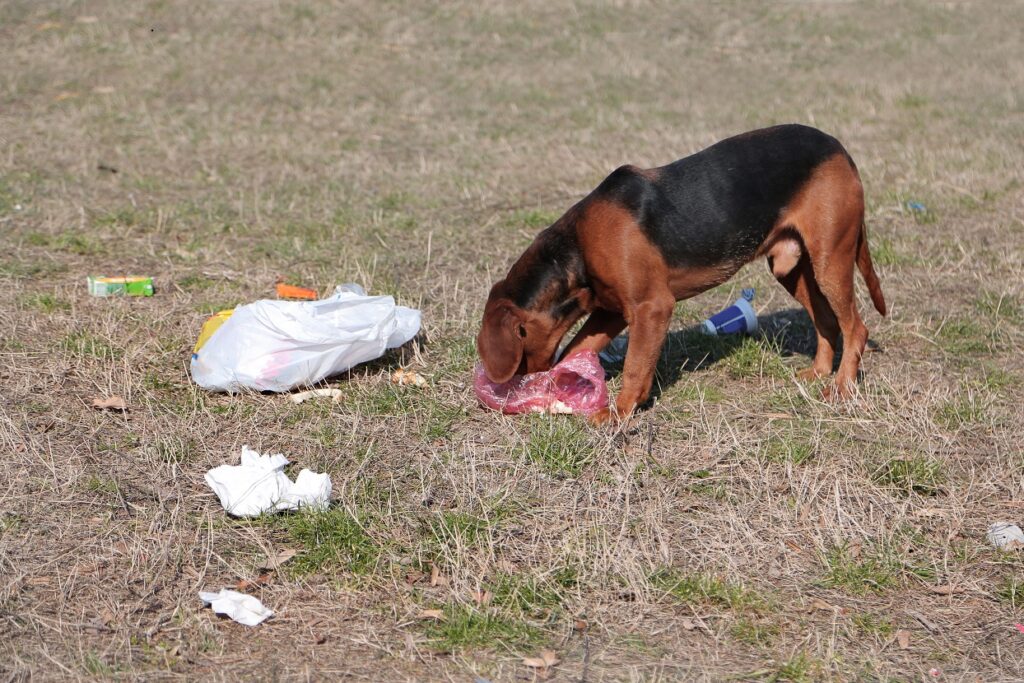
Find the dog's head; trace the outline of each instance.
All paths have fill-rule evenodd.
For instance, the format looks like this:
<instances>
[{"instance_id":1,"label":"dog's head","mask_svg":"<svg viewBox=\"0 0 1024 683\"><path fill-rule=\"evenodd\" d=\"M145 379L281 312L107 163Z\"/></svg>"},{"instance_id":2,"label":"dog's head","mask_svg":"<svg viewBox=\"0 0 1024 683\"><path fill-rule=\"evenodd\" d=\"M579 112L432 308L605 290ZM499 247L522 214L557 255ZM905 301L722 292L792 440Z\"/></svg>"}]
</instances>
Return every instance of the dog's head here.
<instances>
[{"instance_id":1,"label":"dog's head","mask_svg":"<svg viewBox=\"0 0 1024 683\"><path fill-rule=\"evenodd\" d=\"M477 347L487 378L494 383L505 383L515 375L548 370L553 364L558 345L568 330L590 307L590 290L579 290L569 298L559 303L538 301L528 309L518 306L507 294L504 280L493 286L485 308L482 325L477 340Z\"/></svg>"}]
</instances>

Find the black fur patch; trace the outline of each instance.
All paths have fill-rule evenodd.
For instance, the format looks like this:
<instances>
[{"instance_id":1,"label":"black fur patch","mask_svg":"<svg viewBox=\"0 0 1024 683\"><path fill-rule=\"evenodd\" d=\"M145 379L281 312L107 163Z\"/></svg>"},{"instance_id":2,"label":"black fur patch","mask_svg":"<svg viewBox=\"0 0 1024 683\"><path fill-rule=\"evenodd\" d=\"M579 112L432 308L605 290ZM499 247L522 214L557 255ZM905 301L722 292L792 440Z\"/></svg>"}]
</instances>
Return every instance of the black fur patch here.
<instances>
[{"instance_id":1,"label":"black fur patch","mask_svg":"<svg viewBox=\"0 0 1024 683\"><path fill-rule=\"evenodd\" d=\"M814 128L796 124L789 124L754 131L726 139L690 156L654 170L656 180L631 166L621 167L608 176L590 196L614 202L628 209L651 240L662 251L669 266L677 268L710 266L721 263L741 263L751 258L776 222L782 210L820 164L837 154L846 154L841 144L834 138Z\"/></svg>"}]
</instances>

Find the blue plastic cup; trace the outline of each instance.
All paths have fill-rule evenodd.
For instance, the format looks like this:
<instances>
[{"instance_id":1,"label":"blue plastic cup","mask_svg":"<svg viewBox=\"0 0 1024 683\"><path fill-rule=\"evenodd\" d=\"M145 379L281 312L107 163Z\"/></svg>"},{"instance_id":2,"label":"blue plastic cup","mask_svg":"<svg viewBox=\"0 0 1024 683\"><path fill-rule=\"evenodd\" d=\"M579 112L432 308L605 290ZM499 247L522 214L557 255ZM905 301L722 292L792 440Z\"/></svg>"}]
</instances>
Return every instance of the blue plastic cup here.
<instances>
[{"instance_id":1,"label":"blue plastic cup","mask_svg":"<svg viewBox=\"0 0 1024 683\"><path fill-rule=\"evenodd\" d=\"M728 334L754 334L758 328L758 322L756 314L750 302L754 299L754 289L744 289L741 296L733 305L703 321L703 330L706 334L714 336Z\"/></svg>"}]
</instances>

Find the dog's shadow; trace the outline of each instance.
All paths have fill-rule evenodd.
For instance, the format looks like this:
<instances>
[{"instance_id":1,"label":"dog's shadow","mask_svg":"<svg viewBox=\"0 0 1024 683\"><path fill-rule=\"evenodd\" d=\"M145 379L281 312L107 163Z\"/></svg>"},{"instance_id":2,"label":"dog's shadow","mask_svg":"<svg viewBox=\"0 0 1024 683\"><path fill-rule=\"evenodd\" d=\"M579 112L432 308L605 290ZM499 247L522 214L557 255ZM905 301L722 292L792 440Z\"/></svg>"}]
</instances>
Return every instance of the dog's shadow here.
<instances>
[{"instance_id":1,"label":"dog's shadow","mask_svg":"<svg viewBox=\"0 0 1024 683\"><path fill-rule=\"evenodd\" d=\"M705 370L740 353L760 352L749 345L754 344L783 357L802 356L812 359L816 348L816 333L807 313L801 308L792 308L758 317L759 329L752 337L733 335L714 336L706 334L699 325L673 331L668 334L660 355L649 402L674 385L686 374ZM628 333L619 336L599 355L609 381L622 372L629 339ZM838 365L839 356L838 352L835 359Z\"/></svg>"}]
</instances>

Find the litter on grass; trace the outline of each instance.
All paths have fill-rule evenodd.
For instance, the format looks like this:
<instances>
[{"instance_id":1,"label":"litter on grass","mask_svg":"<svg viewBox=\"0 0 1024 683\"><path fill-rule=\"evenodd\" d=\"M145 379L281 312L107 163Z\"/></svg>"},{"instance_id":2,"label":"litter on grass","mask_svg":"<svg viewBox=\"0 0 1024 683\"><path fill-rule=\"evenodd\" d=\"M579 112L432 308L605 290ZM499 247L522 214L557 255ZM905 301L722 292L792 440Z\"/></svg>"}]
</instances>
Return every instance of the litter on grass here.
<instances>
[{"instance_id":1,"label":"litter on grass","mask_svg":"<svg viewBox=\"0 0 1024 683\"><path fill-rule=\"evenodd\" d=\"M597 354L591 351L579 351L562 360L549 371L515 376L504 384L495 384L487 378L481 363L476 365L474 377L474 389L479 400L486 407L509 414L532 412L559 414L566 413L580 413L589 415L608 407L608 397L604 371L600 364Z\"/></svg>"},{"instance_id":2,"label":"litter on grass","mask_svg":"<svg viewBox=\"0 0 1024 683\"><path fill-rule=\"evenodd\" d=\"M997 522L990 526L987 533L987 539L993 546L1001 550L1014 550L1020 548L1024 548L1024 533L1019 526L1006 522Z\"/></svg>"},{"instance_id":3,"label":"litter on grass","mask_svg":"<svg viewBox=\"0 0 1024 683\"><path fill-rule=\"evenodd\" d=\"M412 339L420 331L421 311L396 305L392 296L369 296L355 283L338 287L330 297L317 301L295 301L263 300L216 314L204 325L192 355L191 366L192 376L198 385L212 391L236 392L246 388L262 391L284 392L299 386L313 385L325 378L345 371L358 364L378 358L388 349L399 347Z\"/></svg>"},{"instance_id":4,"label":"litter on grass","mask_svg":"<svg viewBox=\"0 0 1024 683\"><path fill-rule=\"evenodd\" d=\"M203 602L209 604L216 614L225 615L237 622L249 626L255 626L261 623L273 615L273 611L265 607L260 600L253 596L244 594L230 589L222 589L219 593L211 592L200 592L199 597Z\"/></svg>"},{"instance_id":5,"label":"litter on grass","mask_svg":"<svg viewBox=\"0 0 1024 683\"><path fill-rule=\"evenodd\" d=\"M222 465L207 471L205 480L218 497L221 504L228 514L239 517L255 517L266 512L293 510L303 507L322 509L328 507L332 486L329 475L302 469L294 482L282 471L289 462L283 454L263 455L243 445L240 465Z\"/></svg>"},{"instance_id":6,"label":"litter on grass","mask_svg":"<svg viewBox=\"0 0 1024 683\"><path fill-rule=\"evenodd\" d=\"M290 400L296 404L300 404L309 399L323 397L329 397L335 402L339 401L343 395L342 391L338 389L322 388L324 389L315 389L296 393L290 395Z\"/></svg>"},{"instance_id":7,"label":"litter on grass","mask_svg":"<svg viewBox=\"0 0 1024 683\"><path fill-rule=\"evenodd\" d=\"M731 306L705 320L702 324L702 331L706 334L713 336L728 334L753 334L757 332L758 326L757 316L751 304L756 292L753 288L742 289L741 296Z\"/></svg>"},{"instance_id":8,"label":"litter on grass","mask_svg":"<svg viewBox=\"0 0 1024 683\"><path fill-rule=\"evenodd\" d=\"M413 371L401 368L399 368L392 373L391 377L391 381L396 384L401 386L412 385L418 388L426 388L428 384L425 378Z\"/></svg>"},{"instance_id":9,"label":"litter on grass","mask_svg":"<svg viewBox=\"0 0 1024 683\"><path fill-rule=\"evenodd\" d=\"M315 300L318 298L317 291L313 289L287 284L283 282L277 282L275 286L275 290L279 298L284 299Z\"/></svg>"},{"instance_id":10,"label":"litter on grass","mask_svg":"<svg viewBox=\"0 0 1024 683\"><path fill-rule=\"evenodd\" d=\"M149 277L116 277L88 276L87 281L89 292L92 296L103 297L120 295L135 296L152 296L154 292L153 279Z\"/></svg>"}]
</instances>

